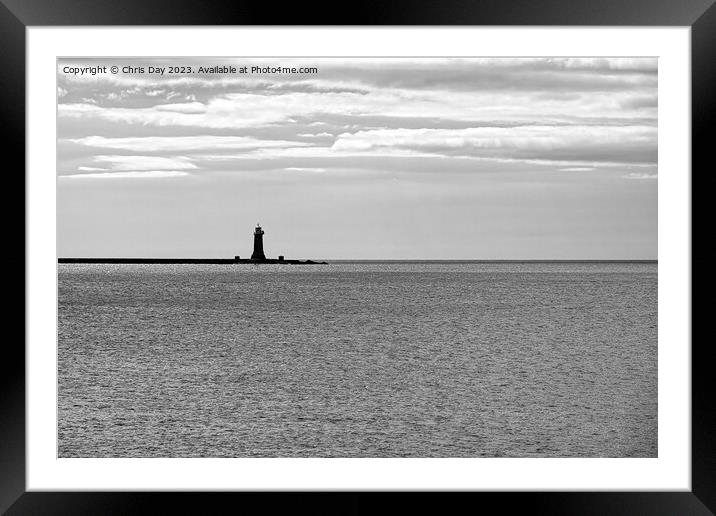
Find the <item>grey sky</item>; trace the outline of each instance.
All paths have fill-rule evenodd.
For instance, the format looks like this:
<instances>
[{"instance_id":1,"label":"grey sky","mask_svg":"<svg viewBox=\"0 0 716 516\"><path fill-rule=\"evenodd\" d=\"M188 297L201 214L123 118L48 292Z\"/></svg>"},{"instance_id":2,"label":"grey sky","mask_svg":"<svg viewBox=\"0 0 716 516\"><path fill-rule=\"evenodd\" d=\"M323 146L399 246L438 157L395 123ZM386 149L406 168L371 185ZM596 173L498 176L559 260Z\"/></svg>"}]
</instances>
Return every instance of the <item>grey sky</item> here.
<instances>
[{"instance_id":1,"label":"grey sky","mask_svg":"<svg viewBox=\"0 0 716 516\"><path fill-rule=\"evenodd\" d=\"M259 221L264 226L266 255L296 258L427 259L655 259L657 255L657 59L647 58L581 59L307 58L110 58L58 60L58 252L60 256L226 257L251 255L252 227ZM106 74L75 76L62 72L66 66L211 66L215 65L317 67L318 74L271 75L251 74Z\"/></svg>"}]
</instances>

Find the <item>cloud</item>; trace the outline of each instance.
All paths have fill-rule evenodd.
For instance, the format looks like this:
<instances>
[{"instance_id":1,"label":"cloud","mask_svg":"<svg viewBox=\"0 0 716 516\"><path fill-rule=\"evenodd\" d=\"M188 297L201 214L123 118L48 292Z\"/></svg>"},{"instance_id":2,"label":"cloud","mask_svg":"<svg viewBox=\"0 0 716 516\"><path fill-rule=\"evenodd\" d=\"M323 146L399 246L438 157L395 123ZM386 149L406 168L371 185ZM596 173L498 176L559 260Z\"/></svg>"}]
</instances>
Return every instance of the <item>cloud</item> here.
<instances>
[{"instance_id":1,"label":"cloud","mask_svg":"<svg viewBox=\"0 0 716 516\"><path fill-rule=\"evenodd\" d=\"M314 58L310 60L277 58L223 58L183 58L183 64L196 66L226 65L247 66L314 66L319 68L318 75L288 75L250 74L233 76L195 73L168 77L156 77L145 74L91 75L75 76L62 73L63 66L70 65L94 64L87 60L65 60L58 64L58 80L63 84L73 84L75 88L88 87L99 84L110 85L114 90L135 88L148 91L166 88L179 92L189 89L201 89L214 92L241 89L271 89L277 92L287 86L294 88L300 87L307 91L359 91L376 87L406 88L411 89L489 90L596 91L610 91L656 84L658 62L656 58ZM142 65L174 66L177 62L166 58L144 58ZM125 65L122 58L104 60L108 64Z\"/></svg>"},{"instance_id":2,"label":"cloud","mask_svg":"<svg viewBox=\"0 0 716 516\"><path fill-rule=\"evenodd\" d=\"M134 171L112 172L99 173L73 174L60 176L60 178L67 179L148 179L169 178L180 177L190 175L186 172L182 171L158 170L160 171Z\"/></svg>"},{"instance_id":3,"label":"cloud","mask_svg":"<svg viewBox=\"0 0 716 516\"><path fill-rule=\"evenodd\" d=\"M150 137L139 137L109 138L98 136L90 136L64 140L73 143L89 147L131 151L138 152L174 152L183 151L187 152L201 150L231 150L286 147L297 147L310 145L308 143L296 141L276 140L266 140L249 137L227 136L197 135L198 136Z\"/></svg>"},{"instance_id":4,"label":"cloud","mask_svg":"<svg viewBox=\"0 0 716 516\"><path fill-rule=\"evenodd\" d=\"M105 171L110 170L106 168L96 167L80 166L76 168L78 169L76 170L83 171Z\"/></svg>"},{"instance_id":5,"label":"cloud","mask_svg":"<svg viewBox=\"0 0 716 516\"><path fill-rule=\"evenodd\" d=\"M595 167L568 167L566 168L561 168L560 171L571 172L584 172L596 170Z\"/></svg>"},{"instance_id":6,"label":"cloud","mask_svg":"<svg viewBox=\"0 0 716 516\"><path fill-rule=\"evenodd\" d=\"M286 167L283 169L287 171L302 172L326 172L327 169L323 168L315 167Z\"/></svg>"},{"instance_id":7,"label":"cloud","mask_svg":"<svg viewBox=\"0 0 716 516\"><path fill-rule=\"evenodd\" d=\"M382 149L399 149L419 151L446 156L471 156L481 158L517 158L561 161L567 159L577 160L581 157L594 161L656 162L656 129L651 127L551 126L526 126L513 128L487 127L460 129L392 129L363 131L340 134L331 148L337 151L368 151Z\"/></svg>"},{"instance_id":8,"label":"cloud","mask_svg":"<svg viewBox=\"0 0 716 516\"><path fill-rule=\"evenodd\" d=\"M297 134L297 136L302 137L314 138L329 137L333 137L333 134L326 132L323 132L319 133L301 133Z\"/></svg>"},{"instance_id":9,"label":"cloud","mask_svg":"<svg viewBox=\"0 0 716 516\"><path fill-rule=\"evenodd\" d=\"M197 165L192 162L186 157L139 156L133 155L129 156L121 155L98 155L93 158L93 162L103 164L109 166L111 170L120 171L164 170L181 170L196 169Z\"/></svg>"},{"instance_id":10,"label":"cloud","mask_svg":"<svg viewBox=\"0 0 716 516\"><path fill-rule=\"evenodd\" d=\"M162 104L155 106L154 110L155 109L159 111L165 111L181 113L204 113L207 109L206 105L199 102L191 102L189 103L184 103Z\"/></svg>"},{"instance_id":11,"label":"cloud","mask_svg":"<svg viewBox=\"0 0 716 516\"><path fill-rule=\"evenodd\" d=\"M301 118L320 123L324 117L391 117L397 119L437 119L445 121L483 123L490 120L508 122L573 123L581 118L608 118L625 121L636 116L649 116L653 123L656 115L655 108L626 109L624 106L635 102L636 94L630 90L605 93L578 94L568 98L545 94L541 91L454 91L447 93L443 90L374 88L367 93L331 92L310 93L291 91L273 94L265 90L237 93L222 93L206 99L204 103L183 103L174 108L166 104L132 106L128 104L100 106L85 102L61 103L58 108L59 119L101 120L107 123L163 127L187 127L221 129L240 129L291 123Z\"/></svg>"},{"instance_id":12,"label":"cloud","mask_svg":"<svg viewBox=\"0 0 716 516\"><path fill-rule=\"evenodd\" d=\"M629 179L641 180L645 180L658 179L658 175L656 174L642 173L630 173L628 174L621 177L623 177Z\"/></svg>"}]
</instances>

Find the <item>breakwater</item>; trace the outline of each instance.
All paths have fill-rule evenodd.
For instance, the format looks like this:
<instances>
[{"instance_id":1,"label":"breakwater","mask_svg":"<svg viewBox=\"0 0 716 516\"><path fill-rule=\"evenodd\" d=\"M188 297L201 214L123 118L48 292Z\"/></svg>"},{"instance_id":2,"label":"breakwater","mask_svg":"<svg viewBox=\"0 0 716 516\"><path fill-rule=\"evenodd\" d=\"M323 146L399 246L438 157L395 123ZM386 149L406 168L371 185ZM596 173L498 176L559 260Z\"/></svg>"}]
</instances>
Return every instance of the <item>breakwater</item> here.
<instances>
[{"instance_id":1,"label":"breakwater","mask_svg":"<svg viewBox=\"0 0 716 516\"><path fill-rule=\"evenodd\" d=\"M121 258L58 258L58 263L84 264L228 264L280 264L297 265L326 264L326 262L309 260L264 259L259 260L251 259L242 259L237 257L228 259L216 258Z\"/></svg>"}]
</instances>

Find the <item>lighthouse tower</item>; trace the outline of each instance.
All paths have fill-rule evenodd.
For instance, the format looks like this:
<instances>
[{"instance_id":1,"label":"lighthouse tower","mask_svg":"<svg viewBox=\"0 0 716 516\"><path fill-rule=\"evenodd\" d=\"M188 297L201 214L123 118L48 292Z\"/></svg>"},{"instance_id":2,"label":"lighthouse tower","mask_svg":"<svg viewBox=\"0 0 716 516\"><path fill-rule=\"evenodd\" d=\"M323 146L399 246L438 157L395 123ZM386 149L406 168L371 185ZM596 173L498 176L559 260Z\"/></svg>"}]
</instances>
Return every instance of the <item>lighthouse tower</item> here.
<instances>
[{"instance_id":1,"label":"lighthouse tower","mask_svg":"<svg viewBox=\"0 0 716 516\"><path fill-rule=\"evenodd\" d=\"M253 252L251 256L251 260L266 260L263 248L263 238L264 232L258 223L254 232L254 243Z\"/></svg>"}]
</instances>

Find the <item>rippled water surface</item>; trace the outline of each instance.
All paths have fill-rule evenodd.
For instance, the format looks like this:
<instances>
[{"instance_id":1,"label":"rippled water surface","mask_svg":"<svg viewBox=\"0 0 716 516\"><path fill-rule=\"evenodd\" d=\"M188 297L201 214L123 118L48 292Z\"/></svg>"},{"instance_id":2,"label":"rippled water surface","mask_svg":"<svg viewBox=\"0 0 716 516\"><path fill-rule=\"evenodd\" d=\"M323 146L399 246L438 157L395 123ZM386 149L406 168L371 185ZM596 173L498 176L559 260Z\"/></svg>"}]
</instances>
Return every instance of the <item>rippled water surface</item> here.
<instances>
[{"instance_id":1,"label":"rippled water surface","mask_svg":"<svg viewBox=\"0 0 716 516\"><path fill-rule=\"evenodd\" d=\"M655 457L657 453L657 265L632 263L338 263L313 266L233 265L59 265L58 435L59 457L545 457Z\"/></svg>"}]
</instances>

